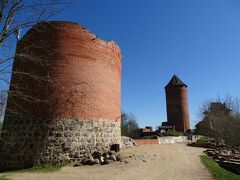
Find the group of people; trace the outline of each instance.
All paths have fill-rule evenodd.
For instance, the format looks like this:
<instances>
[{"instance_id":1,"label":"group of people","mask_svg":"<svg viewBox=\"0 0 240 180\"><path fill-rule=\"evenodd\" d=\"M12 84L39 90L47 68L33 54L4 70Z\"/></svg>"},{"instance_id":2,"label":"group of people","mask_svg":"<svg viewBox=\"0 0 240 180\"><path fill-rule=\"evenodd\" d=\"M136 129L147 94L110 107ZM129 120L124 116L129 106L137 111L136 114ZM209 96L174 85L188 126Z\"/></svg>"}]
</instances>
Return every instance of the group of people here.
<instances>
[{"instance_id":1,"label":"group of people","mask_svg":"<svg viewBox=\"0 0 240 180\"><path fill-rule=\"evenodd\" d=\"M187 137L187 141L188 140L192 141L193 140L193 136L190 132Z\"/></svg>"},{"instance_id":2,"label":"group of people","mask_svg":"<svg viewBox=\"0 0 240 180\"><path fill-rule=\"evenodd\" d=\"M193 135L196 140L198 137L198 133L196 131L192 132L190 132L192 131L188 132L187 140L193 141Z\"/></svg>"}]
</instances>

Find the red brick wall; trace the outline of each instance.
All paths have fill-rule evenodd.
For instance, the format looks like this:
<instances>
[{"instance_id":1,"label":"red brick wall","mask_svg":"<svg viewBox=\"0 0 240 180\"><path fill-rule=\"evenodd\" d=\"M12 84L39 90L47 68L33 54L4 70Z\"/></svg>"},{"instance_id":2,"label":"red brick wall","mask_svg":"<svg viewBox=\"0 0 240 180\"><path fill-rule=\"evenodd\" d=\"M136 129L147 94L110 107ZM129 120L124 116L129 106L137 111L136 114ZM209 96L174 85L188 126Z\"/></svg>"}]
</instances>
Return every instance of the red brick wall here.
<instances>
[{"instance_id":1,"label":"red brick wall","mask_svg":"<svg viewBox=\"0 0 240 180\"><path fill-rule=\"evenodd\" d=\"M158 139L136 139L135 142L139 145L155 144L159 144L158 141Z\"/></svg>"},{"instance_id":2,"label":"red brick wall","mask_svg":"<svg viewBox=\"0 0 240 180\"><path fill-rule=\"evenodd\" d=\"M13 74L10 90L13 92L17 91L16 86L20 88L20 93L44 101L39 103L29 102L18 96L13 93L10 93L7 106L7 109L43 117L67 117L65 118L76 117L86 119L107 119L115 121L121 114L121 53L119 47L112 41L106 42L101 40L84 28L77 24L66 22L50 22L39 24L29 31L20 42L17 48L17 55L14 64L14 70L29 73L33 73L37 76L44 78L49 77L50 81L36 80L32 77ZM36 60L42 62L36 64Z\"/></svg>"},{"instance_id":3,"label":"red brick wall","mask_svg":"<svg viewBox=\"0 0 240 180\"><path fill-rule=\"evenodd\" d=\"M167 116L168 122L174 125L176 130L179 131L185 132L186 130L190 128L189 118L188 103L188 99L187 88L183 86L181 87L171 87L166 89L166 94L167 112Z\"/></svg>"},{"instance_id":4,"label":"red brick wall","mask_svg":"<svg viewBox=\"0 0 240 180\"><path fill-rule=\"evenodd\" d=\"M145 128L144 127L143 132L152 132L151 129Z\"/></svg>"}]
</instances>

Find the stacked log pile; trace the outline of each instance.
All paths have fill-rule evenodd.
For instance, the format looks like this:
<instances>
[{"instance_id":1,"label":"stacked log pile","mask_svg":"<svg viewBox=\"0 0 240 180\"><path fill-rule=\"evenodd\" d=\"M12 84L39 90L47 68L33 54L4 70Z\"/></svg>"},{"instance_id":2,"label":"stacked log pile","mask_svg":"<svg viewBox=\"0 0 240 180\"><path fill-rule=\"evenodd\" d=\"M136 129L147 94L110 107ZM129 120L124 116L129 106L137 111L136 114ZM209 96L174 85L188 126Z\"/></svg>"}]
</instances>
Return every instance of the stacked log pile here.
<instances>
[{"instance_id":1,"label":"stacked log pile","mask_svg":"<svg viewBox=\"0 0 240 180\"><path fill-rule=\"evenodd\" d=\"M213 149L208 149L204 152L209 156L212 157L220 166L237 174L240 174L240 147L230 147L226 146L224 147Z\"/></svg>"}]
</instances>

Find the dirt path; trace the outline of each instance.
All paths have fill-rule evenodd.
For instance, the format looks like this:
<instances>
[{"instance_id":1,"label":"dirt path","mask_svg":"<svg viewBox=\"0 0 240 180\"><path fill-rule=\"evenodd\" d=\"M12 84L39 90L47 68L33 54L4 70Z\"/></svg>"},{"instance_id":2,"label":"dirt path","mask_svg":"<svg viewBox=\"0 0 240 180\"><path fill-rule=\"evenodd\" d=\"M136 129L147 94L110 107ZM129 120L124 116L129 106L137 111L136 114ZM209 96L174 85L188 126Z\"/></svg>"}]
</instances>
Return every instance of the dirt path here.
<instances>
[{"instance_id":1,"label":"dirt path","mask_svg":"<svg viewBox=\"0 0 240 180\"><path fill-rule=\"evenodd\" d=\"M212 177L202 164L201 164L199 156L202 154L203 149L197 148L188 147L184 144L172 144L170 145L147 145L138 147L131 149L124 149L121 153L129 163L121 162L123 163L117 162L113 164L101 166L99 165L92 167L93 166L70 167L66 167L61 170L57 172L49 173L41 174L43 173L28 173L14 174L8 177L12 179L21 180L87 180L97 180L95 179L104 180L201 180L212 179Z\"/></svg>"}]
</instances>

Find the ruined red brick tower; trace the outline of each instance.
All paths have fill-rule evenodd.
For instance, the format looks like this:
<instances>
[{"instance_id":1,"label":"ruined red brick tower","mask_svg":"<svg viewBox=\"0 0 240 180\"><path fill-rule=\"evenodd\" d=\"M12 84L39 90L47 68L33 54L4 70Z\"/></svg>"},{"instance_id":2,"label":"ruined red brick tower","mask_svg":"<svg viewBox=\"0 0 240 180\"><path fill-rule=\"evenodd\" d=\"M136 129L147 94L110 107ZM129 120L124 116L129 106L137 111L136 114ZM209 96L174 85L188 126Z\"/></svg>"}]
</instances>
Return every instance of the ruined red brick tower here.
<instances>
[{"instance_id":1,"label":"ruined red brick tower","mask_svg":"<svg viewBox=\"0 0 240 180\"><path fill-rule=\"evenodd\" d=\"M184 132L188 129L190 129L189 115L188 106L188 102L187 85L182 82L175 74L165 88L166 97L167 115L167 124L176 127L174 128L178 131Z\"/></svg>"},{"instance_id":2,"label":"ruined red brick tower","mask_svg":"<svg viewBox=\"0 0 240 180\"><path fill-rule=\"evenodd\" d=\"M116 143L120 144L121 134L120 127L121 105L121 52L119 47L112 41L103 41L83 27L76 23L53 21L38 24L28 31L18 44L13 67L15 73L12 76L5 117L4 119L2 139L0 146L0 169L13 169L24 168L42 164L56 163L71 159L79 156L79 154Z\"/></svg>"}]
</instances>

